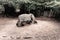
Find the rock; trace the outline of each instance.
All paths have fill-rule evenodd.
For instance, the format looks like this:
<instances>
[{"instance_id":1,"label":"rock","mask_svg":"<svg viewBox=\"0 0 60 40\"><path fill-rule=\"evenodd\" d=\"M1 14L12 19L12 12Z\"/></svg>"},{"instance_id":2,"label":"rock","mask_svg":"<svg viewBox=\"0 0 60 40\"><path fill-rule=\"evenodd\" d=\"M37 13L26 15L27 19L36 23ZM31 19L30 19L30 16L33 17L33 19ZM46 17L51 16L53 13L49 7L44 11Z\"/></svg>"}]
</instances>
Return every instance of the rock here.
<instances>
[{"instance_id":1,"label":"rock","mask_svg":"<svg viewBox=\"0 0 60 40\"><path fill-rule=\"evenodd\" d=\"M12 36L9 37L12 39L14 39L14 37Z\"/></svg>"},{"instance_id":2,"label":"rock","mask_svg":"<svg viewBox=\"0 0 60 40\"><path fill-rule=\"evenodd\" d=\"M31 37L22 37L25 39L29 39L33 37Z\"/></svg>"},{"instance_id":3,"label":"rock","mask_svg":"<svg viewBox=\"0 0 60 40\"><path fill-rule=\"evenodd\" d=\"M17 36L16 39L20 39L20 36Z\"/></svg>"},{"instance_id":4,"label":"rock","mask_svg":"<svg viewBox=\"0 0 60 40\"><path fill-rule=\"evenodd\" d=\"M1 37L8 37L5 35L3 36Z\"/></svg>"}]
</instances>

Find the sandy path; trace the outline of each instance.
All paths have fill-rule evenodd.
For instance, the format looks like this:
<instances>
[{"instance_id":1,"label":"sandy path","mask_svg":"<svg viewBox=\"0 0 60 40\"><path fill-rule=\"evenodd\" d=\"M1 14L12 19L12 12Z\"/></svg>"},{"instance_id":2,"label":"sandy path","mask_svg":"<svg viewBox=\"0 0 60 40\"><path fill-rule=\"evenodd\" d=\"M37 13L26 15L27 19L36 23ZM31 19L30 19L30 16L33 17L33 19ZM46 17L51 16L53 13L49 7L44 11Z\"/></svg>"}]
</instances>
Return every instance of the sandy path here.
<instances>
[{"instance_id":1,"label":"sandy path","mask_svg":"<svg viewBox=\"0 0 60 40\"><path fill-rule=\"evenodd\" d=\"M0 22L1 20L0 25L0 40L27 40L25 39L30 40L60 40L60 23L53 21L40 20L36 20L38 21L38 24L35 24L27 25L23 27L16 27L16 25L17 19L6 18L2 19L1 17Z\"/></svg>"}]
</instances>

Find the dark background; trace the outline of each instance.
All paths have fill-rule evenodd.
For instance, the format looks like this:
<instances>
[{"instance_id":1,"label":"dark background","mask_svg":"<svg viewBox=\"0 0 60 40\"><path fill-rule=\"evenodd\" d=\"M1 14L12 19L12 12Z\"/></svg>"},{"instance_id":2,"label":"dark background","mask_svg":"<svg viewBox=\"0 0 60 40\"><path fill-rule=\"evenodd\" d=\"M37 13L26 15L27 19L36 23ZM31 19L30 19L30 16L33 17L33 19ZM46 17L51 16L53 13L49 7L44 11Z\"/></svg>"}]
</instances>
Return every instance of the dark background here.
<instances>
[{"instance_id":1,"label":"dark background","mask_svg":"<svg viewBox=\"0 0 60 40\"><path fill-rule=\"evenodd\" d=\"M53 18L57 20L60 20L60 4L59 0L0 0L0 16L5 17L17 17L21 14L27 13L27 14L31 13L34 14L35 17L44 17ZM18 12L16 12L17 9L21 10Z\"/></svg>"}]
</instances>

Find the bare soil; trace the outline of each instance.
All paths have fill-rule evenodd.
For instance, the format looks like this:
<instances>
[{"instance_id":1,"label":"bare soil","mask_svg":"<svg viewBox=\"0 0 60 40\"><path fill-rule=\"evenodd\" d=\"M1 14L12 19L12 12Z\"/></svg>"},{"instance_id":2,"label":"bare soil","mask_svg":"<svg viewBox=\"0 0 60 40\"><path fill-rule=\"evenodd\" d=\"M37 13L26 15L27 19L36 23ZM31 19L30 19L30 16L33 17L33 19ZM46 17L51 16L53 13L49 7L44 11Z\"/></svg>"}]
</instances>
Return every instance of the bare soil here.
<instances>
[{"instance_id":1,"label":"bare soil","mask_svg":"<svg viewBox=\"0 0 60 40\"><path fill-rule=\"evenodd\" d=\"M41 19L43 18L36 18L38 19L37 22L39 23L35 24L27 25L22 27L18 27L16 26L17 18L0 18L0 40L60 40L60 22L55 21L51 19L45 18Z\"/></svg>"}]
</instances>

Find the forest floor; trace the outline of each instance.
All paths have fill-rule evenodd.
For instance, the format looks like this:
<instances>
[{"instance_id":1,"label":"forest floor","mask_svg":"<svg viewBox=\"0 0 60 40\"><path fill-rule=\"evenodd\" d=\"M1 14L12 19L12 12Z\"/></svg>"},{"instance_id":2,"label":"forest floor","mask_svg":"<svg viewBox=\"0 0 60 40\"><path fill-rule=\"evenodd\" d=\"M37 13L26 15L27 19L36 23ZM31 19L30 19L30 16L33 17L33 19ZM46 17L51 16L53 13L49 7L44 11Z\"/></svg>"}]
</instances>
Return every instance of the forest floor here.
<instances>
[{"instance_id":1,"label":"forest floor","mask_svg":"<svg viewBox=\"0 0 60 40\"><path fill-rule=\"evenodd\" d=\"M35 24L27 25L22 27L18 27L16 26L17 18L0 18L0 40L60 40L60 22L58 22L54 20L47 18L42 18L44 19L40 18L37 18L37 22L39 23Z\"/></svg>"}]
</instances>

